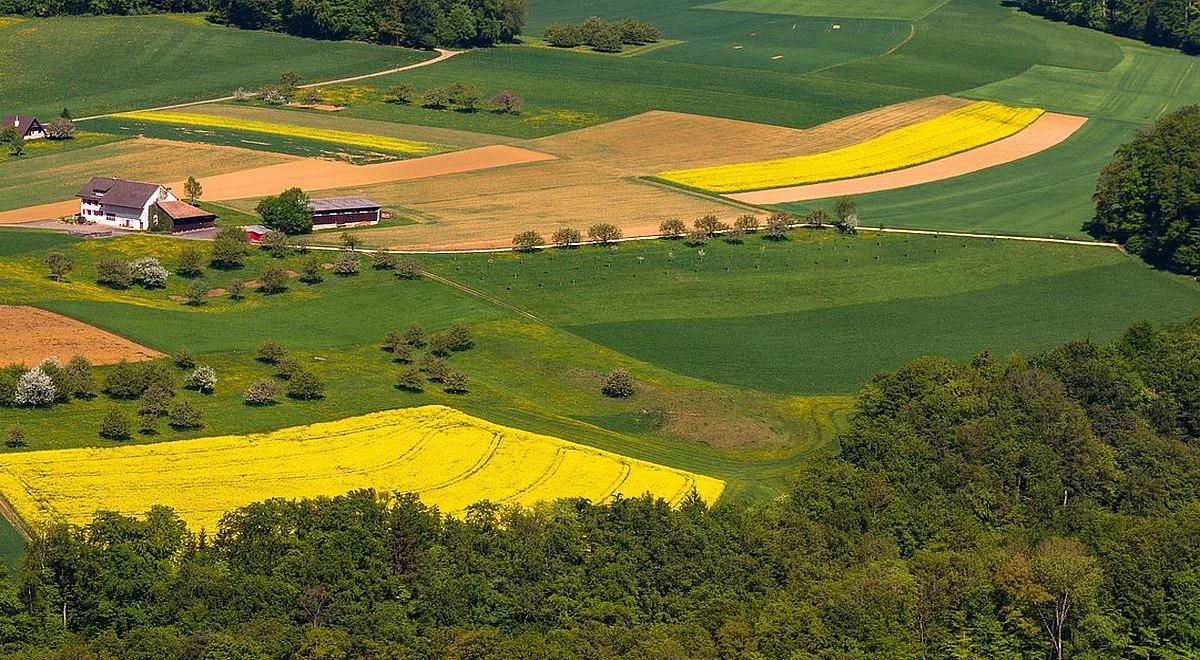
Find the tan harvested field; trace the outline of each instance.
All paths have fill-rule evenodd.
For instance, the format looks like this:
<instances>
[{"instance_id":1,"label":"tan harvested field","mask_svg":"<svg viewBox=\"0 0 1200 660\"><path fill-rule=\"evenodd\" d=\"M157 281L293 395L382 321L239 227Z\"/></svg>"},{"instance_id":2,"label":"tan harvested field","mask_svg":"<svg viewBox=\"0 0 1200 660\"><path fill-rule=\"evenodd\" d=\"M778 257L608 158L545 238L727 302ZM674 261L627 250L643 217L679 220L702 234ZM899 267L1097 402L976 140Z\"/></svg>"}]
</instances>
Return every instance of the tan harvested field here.
<instances>
[{"instance_id":1,"label":"tan harvested field","mask_svg":"<svg viewBox=\"0 0 1200 660\"><path fill-rule=\"evenodd\" d=\"M869 193L900 188L947 179L1015 161L1051 148L1070 137L1087 121L1086 117L1046 113L1022 131L1002 140L965 152L913 167L871 176L799 186L795 186L727 195L730 199L751 204L773 204Z\"/></svg>"},{"instance_id":2,"label":"tan harvested field","mask_svg":"<svg viewBox=\"0 0 1200 660\"><path fill-rule=\"evenodd\" d=\"M0 305L0 328L4 328L5 339L0 344L0 365L15 364L33 365L48 357L54 357L64 363L75 355L81 355L94 364L111 364L123 360L136 361L152 359L162 355L158 352L90 325L50 312L33 307Z\"/></svg>"},{"instance_id":3,"label":"tan harvested field","mask_svg":"<svg viewBox=\"0 0 1200 660\"><path fill-rule=\"evenodd\" d=\"M730 222L746 212L743 207L637 180L618 177L593 164L575 161L550 161L500 169L338 190L337 194L370 196L381 204L421 220L421 224L363 230L357 233L370 246L422 250L498 247L510 247L512 237L521 230L536 229L547 236L560 226L572 226L584 231L595 222L606 221L620 225L626 236L656 235L662 221L673 217L689 221L710 213ZM232 205L245 210L253 209L256 200L240 200Z\"/></svg>"},{"instance_id":4,"label":"tan harvested field","mask_svg":"<svg viewBox=\"0 0 1200 660\"><path fill-rule=\"evenodd\" d=\"M54 218L78 211L78 202L70 198L90 176L107 176L147 181L170 181L195 176L203 180L212 175L295 161L297 157L238 148L144 138L134 138L112 143L30 159L21 164L26 166L5 175L2 182L5 199L47 199L50 192L64 201L29 206L11 211L0 211L0 224L6 224Z\"/></svg>"},{"instance_id":5,"label":"tan harvested field","mask_svg":"<svg viewBox=\"0 0 1200 660\"><path fill-rule=\"evenodd\" d=\"M936 96L886 107L847 117L809 129L795 129L721 118L662 111L654 111L601 125L544 138L531 142L532 148L568 158L603 163L627 174L646 175L664 170L724 164L816 153L873 138L893 130L969 105L972 101L946 96Z\"/></svg>"}]
</instances>

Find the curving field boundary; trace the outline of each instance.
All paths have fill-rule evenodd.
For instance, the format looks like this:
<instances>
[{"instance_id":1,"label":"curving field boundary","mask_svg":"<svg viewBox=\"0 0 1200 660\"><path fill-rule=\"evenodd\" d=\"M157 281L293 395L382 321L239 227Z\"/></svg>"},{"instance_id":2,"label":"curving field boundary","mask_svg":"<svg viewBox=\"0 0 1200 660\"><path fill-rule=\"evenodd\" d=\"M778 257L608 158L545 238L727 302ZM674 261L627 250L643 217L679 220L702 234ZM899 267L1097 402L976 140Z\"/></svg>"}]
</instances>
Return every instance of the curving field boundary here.
<instances>
[{"instance_id":1,"label":"curving field boundary","mask_svg":"<svg viewBox=\"0 0 1200 660\"><path fill-rule=\"evenodd\" d=\"M768 205L871 193L944 180L1012 162L1033 155L1057 145L1069 138L1087 122L1086 117L1047 112L1023 130L1006 138L980 147L916 166L875 175L835 181L724 195L727 199L753 205Z\"/></svg>"}]
</instances>

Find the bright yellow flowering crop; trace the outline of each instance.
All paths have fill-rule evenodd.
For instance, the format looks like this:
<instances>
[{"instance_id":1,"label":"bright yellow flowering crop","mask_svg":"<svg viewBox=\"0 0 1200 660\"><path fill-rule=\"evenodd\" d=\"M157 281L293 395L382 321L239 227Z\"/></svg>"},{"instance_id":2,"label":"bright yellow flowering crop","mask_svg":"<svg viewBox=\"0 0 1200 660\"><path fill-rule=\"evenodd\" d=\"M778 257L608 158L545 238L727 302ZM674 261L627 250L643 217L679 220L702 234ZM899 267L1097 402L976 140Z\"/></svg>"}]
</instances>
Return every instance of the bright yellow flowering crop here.
<instances>
[{"instance_id":1,"label":"bright yellow flowering crop","mask_svg":"<svg viewBox=\"0 0 1200 660\"><path fill-rule=\"evenodd\" d=\"M330 129L325 129L196 113L164 111L160 112L138 111L116 114L112 117L208 129L224 129L311 140L350 147L407 155L424 155L448 150L438 145L383 136Z\"/></svg>"},{"instance_id":2,"label":"bright yellow flowering crop","mask_svg":"<svg viewBox=\"0 0 1200 660\"><path fill-rule=\"evenodd\" d=\"M739 192L808 184L866 176L910 167L973 149L1010 136L1024 129L1044 113L1041 109L1012 107L985 101L971 104L940 116L897 129L872 139L822 153L754 162L661 172L659 178L695 188L721 193Z\"/></svg>"},{"instance_id":3,"label":"bright yellow flowering crop","mask_svg":"<svg viewBox=\"0 0 1200 660\"><path fill-rule=\"evenodd\" d=\"M633 497L648 491L677 505L694 486L704 500L714 502L725 488L722 481L491 423L440 405L383 412L255 435L217 437L121 447L40 451L0 456L0 492L26 521L36 524L58 519L85 524L98 509L139 515L156 503L172 507L191 527L213 529L224 512L262 499L331 496L362 488L417 493L423 501L455 514L478 500L525 504L566 497L582 497L601 503L618 494Z\"/></svg>"}]
</instances>

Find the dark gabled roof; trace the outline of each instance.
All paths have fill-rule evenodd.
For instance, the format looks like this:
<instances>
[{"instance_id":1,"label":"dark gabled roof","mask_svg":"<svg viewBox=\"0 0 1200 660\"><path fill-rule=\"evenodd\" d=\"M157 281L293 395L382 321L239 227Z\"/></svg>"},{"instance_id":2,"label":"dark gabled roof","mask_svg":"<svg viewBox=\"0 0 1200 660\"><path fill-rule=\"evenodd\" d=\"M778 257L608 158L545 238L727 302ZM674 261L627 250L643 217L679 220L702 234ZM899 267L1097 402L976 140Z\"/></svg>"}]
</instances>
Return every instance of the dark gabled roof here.
<instances>
[{"instance_id":1,"label":"dark gabled roof","mask_svg":"<svg viewBox=\"0 0 1200 660\"><path fill-rule=\"evenodd\" d=\"M41 126L37 119L31 116L10 115L4 116L0 123L0 130L9 126L15 126L19 135L23 137L29 133L31 128L36 125L40 131Z\"/></svg>"},{"instance_id":2,"label":"dark gabled roof","mask_svg":"<svg viewBox=\"0 0 1200 660\"><path fill-rule=\"evenodd\" d=\"M101 201L106 204L131 208L139 208L158 194L159 185L155 184L136 182L104 177L92 177L80 190L75 196L86 199Z\"/></svg>"},{"instance_id":3,"label":"dark gabled roof","mask_svg":"<svg viewBox=\"0 0 1200 660\"><path fill-rule=\"evenodd\" d=\"M338 197L336 198L314 199L310 200L310 209L315 212L343 210L372 210L380 208L380 205L372 200L362 197Z\"/></svg>"},{"instance_id":4,"label":"dark gabled roof","mask_svg":"<svg viewBox=\"0 0 1200 660\"><path fill-rule=\"evenodd\" d=\"M216 218L215 214L209 212L182 201L173 201L165 200L157 203L158 207L175 221L194 219L205 219Z\"/></svg>"}]
</instances>

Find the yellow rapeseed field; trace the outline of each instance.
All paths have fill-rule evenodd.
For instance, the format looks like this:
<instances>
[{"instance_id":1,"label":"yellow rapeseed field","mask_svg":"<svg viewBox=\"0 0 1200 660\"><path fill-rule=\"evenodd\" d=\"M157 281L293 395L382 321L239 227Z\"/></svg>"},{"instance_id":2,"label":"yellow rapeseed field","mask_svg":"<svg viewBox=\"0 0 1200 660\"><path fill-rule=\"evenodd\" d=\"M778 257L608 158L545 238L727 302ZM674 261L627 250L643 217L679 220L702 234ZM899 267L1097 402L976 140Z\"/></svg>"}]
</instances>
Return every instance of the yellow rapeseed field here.
<instances>
[{"instance_id":1,"label":"yellow rapeseed field","mask_svg":"<svg viewBox=\"0 0 1200 660\"><path fill-rule=\"evenodd\" d=\"M40 451L0 456L0 493L29 524L60 520L87 523L98 509L139 515L156 503L172 507L191 527L213 529L224 512L261 499L331 496L362 488L417 493L423 501L455 514L478 500L525 504L566 497L582 497L601 503L618 494L633 497L648 491L676 505L694 487L704 500L714 502L724 490L722 481L491 423L440 405L373 413L328 423L289 428L265 434L217 437L121 447Z\"/></svg>"},{"instance_id":2,"label":"yellow rapeseed field","mask_svg":"<svg viewBox=\"0 0 1200 660\"><path fill-rule=\"evenodd\" d=\"M439 145L390 137L330 129L326 129L197 113L165 111L136 111L112 115L117 118L210 129L224 129L311 140L345 146L405 155L426 155L445 151L449 149Z\"/></svg>"},{"instance_id":3,"label":"yellow rapeseed field","mask_svg":"<svg viewBox=\"0 0 1200 660\"><path fill-rule=\"evenodd\" d=\"M692 187L719 193L740 192L853 178L906 168L967 151L1010 136L1024 129L1044 113L1042 109L1013 107L985 101L975 103L936 117L891 131L878 137L822 153L753 162L661 172L659 178Z\"/></svg>"}]
</instances>

